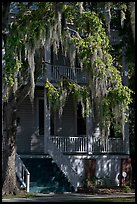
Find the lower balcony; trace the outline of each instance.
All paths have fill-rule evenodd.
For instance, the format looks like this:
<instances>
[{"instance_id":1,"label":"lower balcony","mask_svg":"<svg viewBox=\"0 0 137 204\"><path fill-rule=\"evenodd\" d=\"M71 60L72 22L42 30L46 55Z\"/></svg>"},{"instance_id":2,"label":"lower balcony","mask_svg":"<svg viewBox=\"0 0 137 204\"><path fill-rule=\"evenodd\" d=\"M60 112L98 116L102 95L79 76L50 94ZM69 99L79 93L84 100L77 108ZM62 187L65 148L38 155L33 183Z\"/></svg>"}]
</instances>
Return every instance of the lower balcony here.
<instances>
[{"instance_id":1,"label":"lower balcony","mask_svg":"<svg viewBox=\"0 0 137 204\"><path fill-rule=\"evenodd\" d=\"M52 142L64 153L84 153L88 153L89 151L88 141L88 137L86 136L65 137L56 136L51 136ZM110 138L107 140L102 142L101 139L94 139L92 140L92 144L90 148L91 150L92 148L92 153L96 154L105 153L115 153L119 154L124 153L124 148L123 139L121 138Z\"/></svg>"}]
</instances>

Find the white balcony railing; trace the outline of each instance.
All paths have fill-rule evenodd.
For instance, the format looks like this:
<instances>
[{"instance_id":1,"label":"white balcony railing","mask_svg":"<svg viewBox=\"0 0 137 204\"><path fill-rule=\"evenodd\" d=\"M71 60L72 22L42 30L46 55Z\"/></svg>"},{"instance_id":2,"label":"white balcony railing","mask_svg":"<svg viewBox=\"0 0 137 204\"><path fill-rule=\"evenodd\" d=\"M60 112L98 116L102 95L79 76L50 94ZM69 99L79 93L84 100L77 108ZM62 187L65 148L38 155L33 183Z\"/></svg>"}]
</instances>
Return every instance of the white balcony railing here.
<instances>
[{"instance_id":1,"label":"white balcony railing","mask_svg":"<svg viewBox=\"0 0 137 204\"><path fill-rule=\"evenodd\" d=\"M64 153L88 153L88 137L83 135L83 136L68 137L54 136L50 136L52 141L58 148L59 149ZM124 148L123 139L121 138L108 138L107 140L103 141L101 139L93 138L92 149L92 153L124 153Z\"/></svg>"},{"instance_id":2,"label":"white balcony railing","mask_svg":"<svg viewBox=\"0 0 137 204\"><path fill-rule=\"evenodd\" d=\"M78 152L83 153L87 152L87 138L86 136L82 136L78 137L77 136L73 137L63 137L55 136L51 136L52 141L62 152L69 153L76 152L74 153Z\"/></svg>"},{"instance_id":3,"label":"white balcony railing","mask_svg":"<svg viewBox=\"0 0 137 204\"><path fill-rule=\"evenodd\" d=\"M109 138L103 141L100 139L98 139L94 138L93 141L92 151L95 153L122 153L124 152L123 139L121 138Z\"/></svg>"}]
</instances>

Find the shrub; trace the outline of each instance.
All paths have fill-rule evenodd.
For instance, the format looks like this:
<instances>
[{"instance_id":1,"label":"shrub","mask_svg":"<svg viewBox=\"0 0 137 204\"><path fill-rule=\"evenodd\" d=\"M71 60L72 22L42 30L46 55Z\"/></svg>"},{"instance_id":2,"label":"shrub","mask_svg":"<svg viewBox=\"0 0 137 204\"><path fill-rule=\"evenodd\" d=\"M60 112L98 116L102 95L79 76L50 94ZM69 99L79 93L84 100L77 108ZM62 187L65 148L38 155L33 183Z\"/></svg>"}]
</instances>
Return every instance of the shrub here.
<instances>
[{"instance_id":1,"label":"shrub","mask_svg":"<svg viewBox=\"0 0 137 204\"><path fill-rule=\"evenodd\" d=\"M131 188L129 186L125 186L124 189L125 194L126 193L130 193L131 192Z\"/></svg>"}]
</instances>

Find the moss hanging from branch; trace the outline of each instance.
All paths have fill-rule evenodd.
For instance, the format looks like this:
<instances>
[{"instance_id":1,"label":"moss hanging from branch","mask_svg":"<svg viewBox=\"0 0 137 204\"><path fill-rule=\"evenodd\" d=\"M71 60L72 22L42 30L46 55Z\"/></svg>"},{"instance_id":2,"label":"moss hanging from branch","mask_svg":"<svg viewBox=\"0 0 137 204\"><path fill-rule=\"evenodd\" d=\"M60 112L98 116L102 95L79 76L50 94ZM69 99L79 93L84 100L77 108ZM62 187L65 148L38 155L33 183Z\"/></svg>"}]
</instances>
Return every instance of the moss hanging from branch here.
<instances>
[{"instance_id":1,"label":"moss hanging from branch","mask_svg":"<svg viewBox=\"0 0 137 204\"><path fill-rule=\"evenodd\" d=\"M89 107L90 101L89 94L89 90L85 87L80 86L77 84L68 79L62 79L59 83L54 86L48 81L46 81L45 86L45 87L47 90L47 94L49 103L51 107L55 110L59 110L60 115L62 115L63 109L65 105L67 98L67 96L72 95L74 99L77 103L81 101L82 106L82 110L83 116L84 117L88 115L89 115L89 111L90 111Z\"/></svg>"},{"instance_id":2,"label":"moss hanging from branch","mask_svg":"<svg viewBox=\"0 0 137 204\"><path fill-rule=\"evenodd\" d=\"M85 103L87 103L87 108L89 102L92 104L98 103L98 112L100 123L108 127L104 130L107 134L110 121L110 111L109 113L110 106L118 107L119 109L127 106L130 102L130 91L127 87L123 89L120 73L113 65L112 57L109 53L110 49L109 40L103 27L103 24L96 13L79 9L79 4L75 3L71 5L63 5L61 1L55 9L54 3L50 2L43 3L37 2L38 9L34 10L27 10L23 15L19 13L18 20L12 26L12 31L8 38L5 73L4 78L5 82L8 82L7 91L12 88L15 82L14 79L15 74L19 73L22 77L23 73L23 63L20 59L24 56L18 58L17 48L24 47L26 53L25 57L29 64L29 67L25 67L27 71L30 67L30 77L31 83L30 92L31 99L33 99L35 83L34 78L35 64L34 59L35 51L39 49L42 46L47 44L52 45L55 53L57 53L61 44L63 52L70 58L71 67L74 67L76 51L81 64L88 77L89 83L88 87L81 86L69 80L65 81L61 81L57 87L52 86L48 81L46 87L48 90L48 95L50 103L53 99L53 106L62 107L64 106L67 96L71 93L77 101L82 101L83 111L83 116L85 112ZM66 22L69 27L63 30L61 22L62 18L62 10ZM17 73L17 59L18 59L21 65L20 71ZM18 83L21 82L22 78L18 78ZM90 92L92 101L89 100L89 94ZM116 101L112 100L115 95ZM60 109L60 113L62 113L62 109ZM19 54L21 49L18 49ZM110 19L110 12L109 17Z\"/></svg>"},{"instance_id":3,"label":"moss hanging from branch","mask_svg":"<svg viewBox=\"0 0 137 204\"><path fill-rule=\"evenodd\" d=\"M35 67L34 56L34 50L30 51L32 50L28 50L28 60L30 71L30 79L31 83L30 90L30 94L29 94L31 102L33 102L34 98L35 83L34 78Z\"/></svg>"},{"instance_id":4,"label":"moss hanging from branch","mask_svg":"<svg viewBox=\"0 0 137 204\"><path fill-rule=\"evenodd\" d=\"M111 10L110 12L111 6L111 2L105 2L105 12L106 24L108 35L109 37L110 35L110 29L111 15Z\"/></svg>"},{"instance_id":5,"label":"moss hanging from branch","mask_svg":"<svg viewBox=\"0 0 137 204\"><path fill-rule=\"evenodd\" d=\"M82 62L84 68L88 74L89 78L89 86L91 90L91 97L93 101L93 104L98 104L97 107L98 117L101 130L109 134L108 128L110 125L110 108L114 107L115 109L121 107L119 114L122 115L122 109L126 109L127 105L131 102L131 92L129 88L122 85L122 79L119 71L113 65L113 61L112 57L109 53L110 49L109 40L106 34L102 23L95 12L82 12L79 18L79 33L82 33L83 37L79 38L77 35L73 35L71 39L75 42L79 58ZM86 23L84 23L88 21L89 27L89 32L87 33ZM104 109L104 103L107 108ZM72 17L77 18L76 17L77 14ZM76 26L78 23L76 19ZM108 100L109 96L111 99ZM115 92L115 96L113 95ZM120 118L122 121L121 117Z\"/></svg>"},{"instance_id":6,"label":"moss hanging from branch","mask_svg":"<svg viewBox=\"0 0 137 204\"><path fill-rule=\"evenodd\" d=\"M59 46L60 41L61 43L61 9L56 11L53 6L53 3L40 3L36 5L39 7L35 10L31 10L30 8L24 8L26 7L23 3L20 11L17 15L15 23L13 23L11 27L10 34L7 41L6 48L6 54L5 58L6 64L4 72L4 78L7 85L7 92L9 91L8 86L11 87L10 90L13 88L13 92L15 93L17 89L17 82L23 83L21 75L23 74L23 63L25 63L21 61L25 57L25 61L29 61L25 68L29 72L31 84L30 89L30 98L32 102L34 98L34 93L35 83L34 79L35 65L34 59L35 53L39 48L46 44L48 39L50 45L54 45L54 49L57 53ZM22 68L19 69L20 74L19 75L17 69L19 62ZM24 49L25 56L22 56L21 49ZM41 9L41 14L39 9L39 8ZM16 77L14 76L18 76L18 80ZM19 52L19 56L18 55ZM18 58L19 57L19 61Z\"/></svg>"}]
</instances>

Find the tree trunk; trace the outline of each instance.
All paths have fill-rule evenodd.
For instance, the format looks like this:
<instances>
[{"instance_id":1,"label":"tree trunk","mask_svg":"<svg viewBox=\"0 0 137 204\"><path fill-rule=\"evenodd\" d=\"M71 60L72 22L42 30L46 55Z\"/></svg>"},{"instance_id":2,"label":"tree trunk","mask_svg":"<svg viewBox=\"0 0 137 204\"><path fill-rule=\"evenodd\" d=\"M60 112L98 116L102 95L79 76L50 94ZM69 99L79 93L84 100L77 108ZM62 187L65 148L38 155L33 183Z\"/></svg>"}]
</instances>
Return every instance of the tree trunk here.
<instances>
[{"instance_id":1,"label":"tree trunk","mask_svg":"<svg viewBox=\"0 0 137 204\"><path fill-rule=\"evenodd\" d=\"M16 157L16 112L17 108L23 101L29 93L30 89L30 83L28 83L26 87L25 85L23 88L17 90L16 93L17 99L14 95L12 99L12 100L7 103L8 104L4 103L3 106L3 125L2 144L2 194L15 194L20 193L20 191L17 185L16 176L15 155Z\"/></svg>"},{"instance_id":2,"label":"tree trunk","mask_svg":"<svg viewBox=\"0 0 137 204\"><path fill-rule=\"evenodd\" d=\"M2 194L16 194L18 190L16 183L16 174L15 163L16 147L15 143L16 127L16 112L13 107L12 108L9 104L5 104L5 106L2 100L2 123L3 121L2 126ZM8 29L9 15L10 6L11 2L2 2L2 36L3 48L5 47L5 43L6 37L8 33Z\"/></svg>"},{"instance_id":3,"label":"tree trunk","mask_svg":"<svg viewBox=\"0 0 137 204\"><path fill-rule=\"evenodd\" d=\"M4 108L4 114L3 112L4 119L3 128L4 128L2 140L2 194L17 194L18 190L19 190L17 186L16 179L16 169L15 165L16 147L16 139L15 141L16 135L16 110L12 107L8 105L7 104Z\"/></svg>"},{"instance_id":4,"label":"tree trunk","mask_svg":"<svg viewBox=\"0 0 137 204\"><path fill-rule=\"evenodd\" d=\"M2 2L2 39L4 42L5 45L6 37L7 35L9 30L8 26L9 18L9 14L10 6L11 2Z\"/></svg>"}]
</instances>

